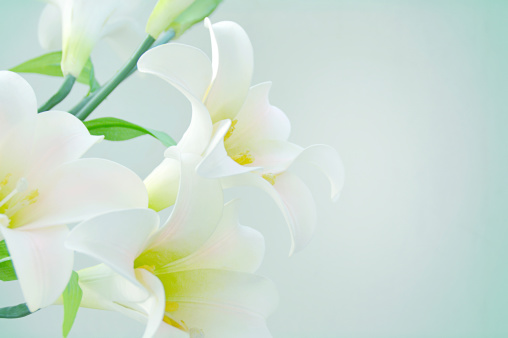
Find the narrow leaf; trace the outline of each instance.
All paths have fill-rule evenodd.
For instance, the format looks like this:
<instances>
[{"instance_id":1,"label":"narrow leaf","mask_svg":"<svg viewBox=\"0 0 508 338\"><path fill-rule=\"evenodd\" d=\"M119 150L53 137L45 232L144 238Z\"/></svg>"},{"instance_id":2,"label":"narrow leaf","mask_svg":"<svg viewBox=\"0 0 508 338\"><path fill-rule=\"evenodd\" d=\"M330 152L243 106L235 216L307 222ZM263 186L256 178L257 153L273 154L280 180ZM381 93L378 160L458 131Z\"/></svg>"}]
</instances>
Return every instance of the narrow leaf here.
<instances>
[{"instance_id":1,"label":"narrow leaf","mask_svg":"<svg viewBox=\"0 0 508 338\"><path fill-rule=\"evenodd\" d=\"M29 315L33 313L29 311L29 310L25 302L21 304L9 307L0 308L0 318L4 318L11 319L24 317Z\"/></svg>"},{"instance_id":2,"label":"narrow leaf","mask_svg":"<svg viewBox=\"0 0 508 338\"><path fill-rule=\"evenodd\" d=\"M203 20L213 12L216 8L223 0L196 0L182 13L173 21L169 28L173 28L175 32L177 37L179 36L188 29L195 24Z\"/></svg>"},{"instance_id":3,"label":"narrow leaf","mask_svg":"<svg viewBox=\"0 0 508 338\"><path fill-rule=\"evenodd\" d=\"M73 270L71 277L67 286L62 295L63 299L64 313L64 318L62 328L63 337L67 337L72 327L80 305L83 294L78 282L79 278L78 274Z\"/></svg>"},{"instance_id":4,"label":"narrow leaf","mask_svg":"<svg viewBox=\"0 0 508 338\"><path fill-rule=\"evenodd\" d=\"M3 241L0 241L0 259L2 259L6 258L10 256L10 254L7 248L5 240L1 240Z\"/></svg>"},{"instance_id":5,"label":"narrow leaf","mask_svg":"<svg viewBox=\"0 0 508 338\"><path fill-rule=\"evenodd\" d=\"M63 77L63 75L60 64L62 57L62 51L58 51L45 54L27 61L10 69L11 71L21 73L34 73L52 76ZM93 91L100 86L95 78L93 65L90 58L85 65L80 75L77 79L77 81L86 85L90 86L92 92Z\"/></svg>"},{"instance_id":6,"label":"narrow leaf","mask_svg":"<svg viewBox=\"0 0 508 338\"><path fill-rule=\"evenodd\" d=\"M145 128L130 122L116 118L110 117L105 117L83 122L92 135L104 135L105 139L111 141L124 141L145 135L149 135L159 140L164 146L169 147L177 144L170 136L163 132Z\"/></svg>"},{"instance_id":7,"label":"narrow leaf","mask_svg":"<svg viewBox=\"0 0 508 338\"><path fill-rule=\"evenodd\" d=\"M17 276L14 267L12 263L12 260L8 259L0 262L0 280L5 281L10 281L17 280Z\"/></svg>"}]
</instances>

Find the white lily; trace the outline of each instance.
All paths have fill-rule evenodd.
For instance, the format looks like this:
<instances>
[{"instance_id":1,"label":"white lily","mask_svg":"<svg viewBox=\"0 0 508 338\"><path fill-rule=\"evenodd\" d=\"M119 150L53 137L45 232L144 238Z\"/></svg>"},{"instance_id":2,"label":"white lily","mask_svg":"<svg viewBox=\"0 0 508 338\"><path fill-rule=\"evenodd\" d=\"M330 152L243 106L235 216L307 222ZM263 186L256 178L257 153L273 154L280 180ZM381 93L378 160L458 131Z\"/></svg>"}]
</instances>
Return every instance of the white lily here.
<instances>
[{"instance_id":1,"label":"white lily","mask_svg":"<svg viewBox=\"0 0 508 338\"><path fill-rule=\"evenodd\" d=\"M0 70L0 156L2 160L0 167L0 239L5 239L24 297L31 312L52 304L64 290L72 271L73 253L64 247L64 240L68 232L67 224L80 221L104 212L133 207L143 207L147 205L147 195L142 181L129 169L110 161L99 159L79 159L89 148L103 138L91 135L81 121L66 112L50 111L38 114L35 95L28 83L17 74Z\"/></svg>"},{"instance_id":2,"label":"white lily","mask_svg":"<svg viewBox=\"0 0 508 338\"><path fill-rule=\"evenodd\" d=\"M317 220L314 200L307 186L288 169L294 162L301 161L315 165L327 176L331 184L332 199L337 199L343 184L344 172L340 158L334 149L325 145L313 145L305 149L287 141L290 133L290 122L281 110L268 103L269 82L250 87L253 65L252 46L245 31L237 24L232 22L221 22L211 25L207 19L206 24L210 31L212 44L212 61L200 50L190 46L173 43L155 48L145 53L138 62L138 69L142 72L153 74L165 79L185 94L192 104L193 112L191 124L178 146L203 157L197 171L205 177L220 178L224 188L239 185L253 185L266 191L276 201L286 218L292 237L291 253L304 247L312 237ZM173 204L177 183L178 172L172 169L176 166L173 159L167 159L144 180L149 192L150 207L158 210Z\"/></svg>"},{"instance_id":3,"label":"white lily","mask_svg":"<svg viewBox=\"0 0 508 338\"><path fill-rule=\"evenodd\" d=\"M120 53L131 52L139 42L139 34L134 22L127 14L141 0L45 0L48 4L43 11L39 23L39 40L44 49L62 49L62 60L61 65L64 75L70 74L77 78L87 61L97 41L104 37L109 37L117 49L121 49Z\"/></svg>"},{"instance_id":4,"label":"white lily","mask_svg":"<svg viewBox=\"0 0 508 338\"><path fill-rule=\"evenodd\" d=\"M235 203L231 202L223 208L222 190L218 181L204 178L197 175L194 169L200 157L183 154L180 162L182 176L178 197L172 213L166 224L159 229L159 217L152 209L133 209L105 214L78 225L70 234L67 243L68 247L96 258L105 263L78 272L83 295L81 306L85 307L117 311L147 324L144 337L215 337L219 338L270 337L265 320L277 304L277 294L272 283L265 278L252 274L259 266L264 254L264 241L260 233L250 228L238 224Z\"/></svg>"}]
</instances>

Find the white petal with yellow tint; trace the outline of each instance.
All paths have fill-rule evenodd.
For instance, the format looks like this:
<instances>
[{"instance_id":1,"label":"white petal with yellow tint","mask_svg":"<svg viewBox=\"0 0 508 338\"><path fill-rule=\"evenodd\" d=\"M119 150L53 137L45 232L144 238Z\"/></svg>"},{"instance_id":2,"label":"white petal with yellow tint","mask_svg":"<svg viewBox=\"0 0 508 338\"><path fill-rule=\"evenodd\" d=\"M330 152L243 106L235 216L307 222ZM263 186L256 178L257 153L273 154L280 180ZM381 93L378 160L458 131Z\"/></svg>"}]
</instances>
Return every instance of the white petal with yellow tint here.
<instances>
[{"instance_id":1,"label":"white petal with yellow tint","mask_svg":"<svg viewBox=\"0 0 508 338\"><path fill-rule=\"evenodd\" d=\"M229 157L224 147L224 137L230 128L231 124L231 120L224 120L215 124L214 134L202 161L200 163L197 168L198 174L210 178L217 178L227 176L236 175L255 170L259 168L243 166L239 164Z\"/></svg>"},{"instance_id":2,"label":"white petal with yellow tint","mask_svg":"<svg viewBox=\"0 0 508 338\"><path fill-rule=\"evenodd\" d=\"M166 158L145 178L144 183L148 191L149 207L150 208L156 211L160 211L174 204L176 200L178 192L180 179L180 165L179 161L171 158Z\"/></svg>"},{"instance_id":3,"label":"white petal with yellow tint","mask_svg":"<svg viewBox=\"0 0 508 338\"><path fill-rule=\"evenodd\" d=\"M256 187L268 193L279 207L283 214L289 227L291 238L291 242L290 255L304 248L312 238L317 220L315 203L311 193L306 185L295 175L289 172L285 172L273 178L273 185L261 177L251 173L226 178L222 179L223 188L227 188L237 186L251 186Z\"/></svg>"},{"instance_id":4,"label":"white petal with yellow tint","mask_svg":"<svg viewBox=\"0 0 508 338\"><path fill-rule=\"evenodd\" d=\"M271 86L271 82L266 82L251 87L244 103L239 113L235 118L236 122L234 131L225 142L228 152L240 152L253 143L260 140L287 140L289 136L291 128L289 120L285 114L279 108L270 105L268 98L269 91Z\"/></svg>"},{"instance_id":5,"label":"white petal with yellow tint","mask_svg":"<svg viewBox=\"0 0 508 338\"><path fill-rule=\"evenodd\" d=\"M0 231L5 240L10 253L15 270L26 302L29 309L32 312L40 308L51 305L61 294L65 288L71 275L73 263L73 252L64 247L64 241L69 231L66 226L56 226L27 231L10 229L2 225Z\"/></svg>"},{"instance_id":6,"label":"white petal with yellow tint","mask_svg":"<svg viewBox=\"0 0 508 338\"><path fill-rule=\"evenodd\" d=\"M88 308L117 311L127 316L143 323L147 324L143 337L153 337L161 325L164 314L165 304L165 295L163 286L159 279L148 271L142 268L133 270L136 280L136 285L132 284L129 280L103 264L102 264L78 271L79 277L79 284L83 291L81 306Z\"/></svg>"},{"instance_id":7,"label":"white petal with yellow tint","mask_svg":"<svg viewBox=\"0 0 508 338\"><path fill-rule=\"evenodd\" d=\"M121 0L103 0L99 1L79 0L69 0L67 1L57 1L56 4L60 9L62 17L62 60L61 64L63 73L72 75L77 78L80 74L98 40L102 37L102 32L115 12L119 7L124 5Z\"/></svg>"},{"instance_id":8,"label":"white petal with yellow tint","mask_svg":"<svg viewBox=\"0 0 508 338\"><path fill-rule=\"evenodd\" d=\"M72 250L86 254L97 259L106 264L114 270L129 280L134 284L139 284L134 273L134 261L143 250L151 234L157 230L159 225L159 218L156 212L150 209L128 209L103 214L85 221L76 226L69 235L66 241L66 246Z\"/></svg>"},{"instance_id":9,"label":"white petal with yellow tint","mask_svg":"<svg viewBox=\"0 0 508 338\"><path fill-rule=\"evenodd\" d=\"M50 226L56 224L66 224L83 220L105 212L130 208L142 208L148 205L147 193L143 183L137 175L129 169L109 160L89 158L66 163L56 168L47 175L44 181L39 182L37 202L26 207L21 215L15 215L11 222L15 222L16 226L25 226L32 229L37 227Z\"/></svg>"},{"instance_id":10,"label":"white petal with yellow tint","mask_svg":"<svg viewBox=\"0 0 508 338\"><path fill-rule=\"evenodd\" d=\"M163 284L166 291L166 300L177 303L178 307L172 314L175 318L184 321L190 332L200 332L207 338L247 338L271 337L265 321L266 317L273 312L278 302L278 294L272 282L260 276L248 273L220 270L203 269L158 275Z\"/></svg>"},{"instance_id":11,"label":"white petal with yellow tint","mask_svg":"<svg viewBox=\"0 0 508 338\"><path fill-rule=\"evenodd\" d=\"M35 117L37 112L37 106L35 94L33 90L30 86L27 81L17 74L9 71L0 71L0 137L3 137L9 130L19 123L30 117Z\"/></svg>"},{"instance_id":12,"label":"white petal with yellow tint","mask_svg":"<svg viewBox=\"0 0 508 338\"><path fill-rule=\"evenodd\" d=\"M154 237L154 239L145 252L136 260L136 266L147 264L153 264L160 266L189 255L200 247L209 239L222 215L223 203L222 189L219 181L205 178L198 175L195 169L200 160L199 156L188 154L181 154L181 180L177 200L173 210L167 222Z\"/></svg>"},{"instance_id":13,"label":"white petal with yellow tint","mask_svg":"<svg viewBox=\"0 0 508 338\"><path fill-rule=\"evenodd\" d=\"M224 119L233 119L241 108L249 89L251 81L253 69L253 52L251 43L246 33L241 26L233 22L228 21L224 21L211 25L207 20L207 25L211 33L212 53L212 58L214 67L213 82L206 100L206 105L212 117L214 123Z\"/></svg>"},{"instance_id":14,"label":"white petal with yellow tint","mask_svg":"<svg viewBox=\"0 0 508 338\"><path fill-rule=\"evenodd\" d=\"M190 255L176 261L171 262L161 269L158 269L158 273L200 269L220 269L250 272L256 271L259 267L262 261L264 254L264 237L257 231L251 228L239 224L238 217L238 199L225 204L222 218L213 234L207 242L200 248Z\"/></svg>"},{"instance_id":15,"label":"white petal with yellow tint","mask_svg":"<svg viewBox=\"0 0 508 338\"><path fill-rule=\"evenodd\" d=\"M200 154L205 150L210 140L212 132L212 124L210 116L202 101L202 99L210 83L212 75L211 63L207 56L203 52L196 48L179 44L166 44L152 49L144 54L138 61L138 71L155 75L167 81L184 94L190 102L192 107L192 115L190 125L177 146L183 151Z\"/></svg>"}]
</instances>

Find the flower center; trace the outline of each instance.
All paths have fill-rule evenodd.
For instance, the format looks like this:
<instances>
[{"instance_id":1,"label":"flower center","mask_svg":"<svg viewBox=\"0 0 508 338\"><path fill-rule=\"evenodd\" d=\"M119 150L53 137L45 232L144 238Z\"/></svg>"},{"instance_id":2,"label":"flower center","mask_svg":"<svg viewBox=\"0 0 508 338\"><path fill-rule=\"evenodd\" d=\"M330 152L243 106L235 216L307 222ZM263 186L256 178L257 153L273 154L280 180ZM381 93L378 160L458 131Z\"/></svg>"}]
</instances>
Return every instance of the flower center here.
<instances>
[{"instance_id":1,"label":"flower center","mask_svg":"<svg viewBox=\"0 0 508 338\"><path fill-rule=\"evenodd\" d=\"M164 322L178 329L185 331L185 332L189 332L189 328L188 327L183 320L178 320L170 313L177 311L179 307L178 303L170 301L166 301L165 314L163 320Z\"/></svg>"},{"instance_id":2,"label":"flower center","mask_svg":"<svg viewBox=\"0 0 508 338\"><path fill-rule=\"evenodd\" d=\"M245 165L253 163L255 159L252 155L249 150L245 150L245 151L237 153L233 153L227 148L229 148L226 143L226 142L232 135L235 130L236 125L239 121L235 119L236 120L233 120L230 127L224 137L224 145L229 156L236 162L241 165Z\"/></svg>"},{"instance_id":3,"label":"flower center","mask_svg":"<svg viewBox=\"0 0 508 338\"><path fill-rule=\"evenodd\" d=\"M263 174L262 177L271 184L274 185L275 185L276 178L281 174L276 174L266 173L268 174Z\"/></svg>"},{"instance_id":4,"label":"flower center","mask_svg":"<svg viewBox=\"0 0 508 338\"><path fill-rule=\"evenodd\" d=\"M12 188L12 179L11 181L12 174L7 174L1 182L0 180L0 196L4 196L0 201L0 213L11 219L22 209L37 202L39 194L38 190L36 189L28 191L28 183L26 179L22 177L23 178L18 179L14 188ZM16 226L10 223L9 227L13 228Z\"/></svg>"},{"instance_id":5,"label":"flower center","mask_svg":"<svg viewBox=\"0 0 508 338\"><path fill-rule=\"evenodd\" d=\"M235 129L235 127L238 122L236 119L232 121L230 127L224 137L224 142L226 142L226 140L230 138L233 133Z\"/></svg>"}]
</instances>

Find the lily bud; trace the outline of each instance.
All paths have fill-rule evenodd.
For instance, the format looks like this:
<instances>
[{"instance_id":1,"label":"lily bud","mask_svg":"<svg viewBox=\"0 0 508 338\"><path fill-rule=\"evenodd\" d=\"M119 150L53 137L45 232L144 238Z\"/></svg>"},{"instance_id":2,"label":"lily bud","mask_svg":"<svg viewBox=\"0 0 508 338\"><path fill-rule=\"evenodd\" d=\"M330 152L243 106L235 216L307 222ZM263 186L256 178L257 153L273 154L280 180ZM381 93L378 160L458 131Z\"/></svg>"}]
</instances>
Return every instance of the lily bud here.
<instances>
[{"instance_id":1,"label":"lily bud","mask_svg":"<svg viewBox=\"0 0 508 338\"><path fill-rule=\"evenodd\" d=\"M195 0L159 0L153 10L148 20L146 28L146 32L152 36L152 37L157 38L163 32L170 28L170 26L176 18L190 6Z\"/></svg>"},{"instance_id":2,"label":"lily bud","mask_svg":"<svg viewBox=\"0 0 508 338\"><path fill-rule=\"evenodd\" d=\"M114 27L118 26L123 18L121 13L135 3L135 1L105 0L98 1L82 0L45 0L49 3L42 13L39 24L39 39L43 47L47 49L62 49L62 60L61 65L63 74L78 77L89 58L92 51L98 41L106 35L115 33Z\"/></svg>"}]
</instances>

